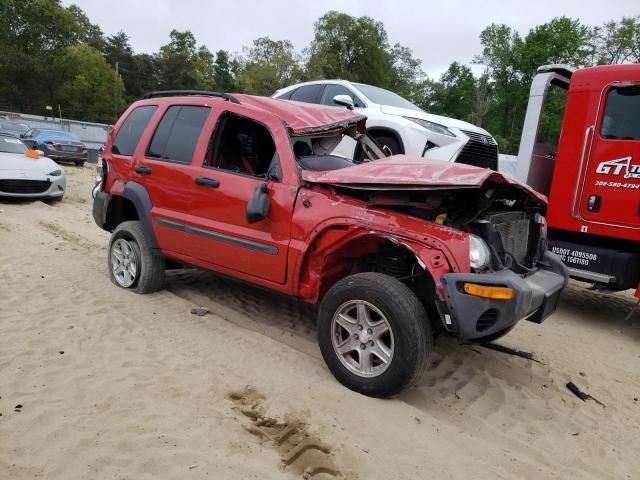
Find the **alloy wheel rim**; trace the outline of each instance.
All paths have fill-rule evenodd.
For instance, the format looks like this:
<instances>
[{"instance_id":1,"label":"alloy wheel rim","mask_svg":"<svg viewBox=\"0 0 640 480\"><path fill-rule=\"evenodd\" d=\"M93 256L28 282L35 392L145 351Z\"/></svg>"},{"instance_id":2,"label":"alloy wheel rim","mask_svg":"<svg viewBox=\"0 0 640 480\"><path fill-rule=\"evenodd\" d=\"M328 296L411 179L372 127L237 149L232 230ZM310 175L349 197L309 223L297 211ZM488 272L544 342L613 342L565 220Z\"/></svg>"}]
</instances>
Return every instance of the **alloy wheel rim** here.
<instances>
[{"instance_id":1,"label":"alloy wheel rim","mask_svg":"<svg viewBox=\"0 0 640 480\"><path fill-rule=\"evenodd\" d=\"M341 305L334 314L331 324L332 345L337 356L343 366L356 375L365 378L377 377L388 369L393 359L395 343L392 329L385 315L376 307L372 304L363 300L351 300Z\"/></svg>"},{"instance_id":2,"label":"alloy wheel rim","mask_svg":"<svg viewBox=\"0 0 640 480\"><path fill-rule=\"evenodd\" d=\"M137 278L139 261L137 255L129 241L121 238L114 242L111 249L111 255L112 273L118 285L124 288L128 288L132 286Z\"/></svg>"}]
</instances>

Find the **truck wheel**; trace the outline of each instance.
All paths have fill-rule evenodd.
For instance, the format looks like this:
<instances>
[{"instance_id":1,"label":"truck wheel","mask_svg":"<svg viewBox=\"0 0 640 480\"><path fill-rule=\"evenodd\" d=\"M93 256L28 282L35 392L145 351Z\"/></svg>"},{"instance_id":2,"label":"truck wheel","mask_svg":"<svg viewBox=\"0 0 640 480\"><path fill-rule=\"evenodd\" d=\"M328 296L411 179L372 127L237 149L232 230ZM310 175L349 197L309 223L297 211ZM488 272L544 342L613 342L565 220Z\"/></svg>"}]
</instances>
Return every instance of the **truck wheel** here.
<instances>
[{"instance_id":1,"label":"truck wheel","mask_svg":"<svg viewBox=\"0 0 640 480\"><path fill-rule=\"evenodd\" d=\"M165 270L165 259L150 248L141 225L139 221L128 221L120 224L112 234L109 246L108 264L112 282L118 286L142 294L150 293L161 289L164 282Z\"/></svg>"},{"instance_id":2,"label":"truck wheel","mask_svg":"<svg viewBox=\"0 0 640 480\"><path fill-rule=\"evenodd\" d=\"M377 273L361 273L344 278L332 287L321 302L318 318L318 341L325 362L337 380L347 387L362 394L375 397L388 397L398 393L413 383L419 376L432 349L432 333L425 309L414 293L404 284L395 278Z\"/></svg>"}]
</instances>

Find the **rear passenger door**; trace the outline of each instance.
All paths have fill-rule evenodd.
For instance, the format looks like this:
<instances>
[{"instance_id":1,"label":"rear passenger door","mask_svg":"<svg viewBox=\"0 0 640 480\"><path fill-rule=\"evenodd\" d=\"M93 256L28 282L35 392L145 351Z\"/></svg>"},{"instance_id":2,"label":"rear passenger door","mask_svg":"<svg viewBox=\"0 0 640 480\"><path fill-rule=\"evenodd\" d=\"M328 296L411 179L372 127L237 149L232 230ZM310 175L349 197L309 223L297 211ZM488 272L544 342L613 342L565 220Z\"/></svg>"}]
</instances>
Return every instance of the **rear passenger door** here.
<instances>
[{"instance_id":1,"label":"rear passenger door","mask_svg":"<svg viewBox=\"0 0 640 480\"><path fill-rule=\"evenodd\" d=\"M170 105L163 113L144 151L140 152L134 167L134 174L136 181L144 186L149 194L152 205L151 215L153 228L160 247L165 253L175 252L181 254L188 254L187 244L189 239L185 230L173 227L184 224L191 207L193 184L192 160L197 153L199 139L205 123L211 112L211 107L198 105ZM204 152L198 152L201 157Z\"/></svg>"}]
</instances>

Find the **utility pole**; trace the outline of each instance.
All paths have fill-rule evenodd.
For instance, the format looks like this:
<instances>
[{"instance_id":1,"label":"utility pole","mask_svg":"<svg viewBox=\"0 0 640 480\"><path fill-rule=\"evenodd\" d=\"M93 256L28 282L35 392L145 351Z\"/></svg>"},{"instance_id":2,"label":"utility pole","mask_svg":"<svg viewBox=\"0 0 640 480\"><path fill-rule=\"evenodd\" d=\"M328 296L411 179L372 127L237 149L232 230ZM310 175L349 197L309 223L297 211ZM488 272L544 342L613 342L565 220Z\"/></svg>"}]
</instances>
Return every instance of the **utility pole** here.
<instances>
[{"instance_id":1,"label":"utility pole","mask_svg":"<svg viewBox=\"0 0 640 480\"><path fill-rule=\"evenodd\" d=\"M118 118L117 97L117 92L119 73L119 62L115 61L115 70L116 76L115 74L114 91L114 124L117 122Z\"/></svg>"}]
</instances>

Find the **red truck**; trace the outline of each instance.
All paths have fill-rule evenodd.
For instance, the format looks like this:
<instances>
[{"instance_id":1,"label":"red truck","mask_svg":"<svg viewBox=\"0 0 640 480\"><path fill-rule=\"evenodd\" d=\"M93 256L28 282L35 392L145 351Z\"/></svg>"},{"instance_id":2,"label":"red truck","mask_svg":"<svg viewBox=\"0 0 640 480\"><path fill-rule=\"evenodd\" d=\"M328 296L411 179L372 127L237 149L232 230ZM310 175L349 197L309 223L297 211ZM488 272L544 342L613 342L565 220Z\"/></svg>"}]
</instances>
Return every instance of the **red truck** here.
<instances>
[{"instance_id":1,"label":"red truck","mask_svg":"<svg viewBox=\"0 0 640 480\"><path fill-rule=\"evenodd\" d=\"M100 227L111 232L108 260L111 279L117 286L142 294L161 289L166 269L193 265L318 305L318 339L323 358L338 380L353 390L372 396L392 396L417 379L431 350L433 334L438 330L463 340L489 341L507 333L522 319L540 323L553 312L569 276L561 261L547 250L545 221L546 199L528 187L489 169L401 155L387 157L366 132L366 117L351 110L248 95L178 91L153 93L131 105L114 127L104 148L101 176L94 190L93 218ZM361 163L330 154L345 135L357 140L367 159Z\"/></svg>"},{"instance_id":2,"label":"red truck","mask_svg":"<svg viewBox=\"0 0 640 480\"><path fill-rule=\"evenodd\" d=\"M640 297L640 64L599 66L575 70L562 64L540 67L532 83L529 102L518 157L516 178L549 197L547 216L550 249L563 260L573 277L612 290L636 289L636 296ZM545 108L553 108L552 101L564 101L564 114L560 132L554 137L544 123Z\"/></svg>"}]
</instances>

